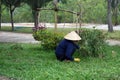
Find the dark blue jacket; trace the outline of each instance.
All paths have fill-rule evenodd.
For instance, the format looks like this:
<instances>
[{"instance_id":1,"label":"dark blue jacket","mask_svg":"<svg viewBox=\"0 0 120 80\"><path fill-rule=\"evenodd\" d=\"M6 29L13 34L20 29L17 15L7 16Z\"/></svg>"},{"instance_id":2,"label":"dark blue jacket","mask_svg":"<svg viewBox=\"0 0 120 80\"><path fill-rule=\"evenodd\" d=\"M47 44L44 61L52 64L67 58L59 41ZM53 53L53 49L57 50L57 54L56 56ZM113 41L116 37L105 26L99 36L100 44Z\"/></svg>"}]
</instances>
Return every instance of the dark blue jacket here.
<instances>
[{"instance_id":1,"label":"dark blue jacket","mask_svg":"<svg viewBox=\"0 0 120 80\"><path fill-rule=\"evenodd\" d=\"M64 59L69 60L73 61L74 59L72 56L75 51L75 50L79 48L80 47L72 42L72 41L64 39L64 40L61 41L57 47L55 52L56 54L57 59L61 61L66 60Z\"/></svg>"}]
</instances>

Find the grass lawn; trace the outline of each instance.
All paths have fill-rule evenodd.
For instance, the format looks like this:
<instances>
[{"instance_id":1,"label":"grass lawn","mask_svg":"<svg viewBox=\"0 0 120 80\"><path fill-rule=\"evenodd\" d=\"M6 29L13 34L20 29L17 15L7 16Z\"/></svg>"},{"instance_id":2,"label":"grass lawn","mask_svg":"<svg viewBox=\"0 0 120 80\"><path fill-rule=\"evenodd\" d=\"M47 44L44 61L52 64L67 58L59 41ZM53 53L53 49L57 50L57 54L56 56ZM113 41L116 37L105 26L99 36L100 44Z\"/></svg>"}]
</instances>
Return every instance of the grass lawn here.
<instances>
[{"instance_id":1,"label":"grass lawn","mask_svg":"<svg viewBox=\"0 0 120 80\"><path fill-rule=\"evenodd\" d=\"M0 43L0 76L4 76L17 80L120 80L120 46L106 46L105 57L101 58L86 57L82 57L78 56L82 60L79 62L61 62L57 61L53 50L50 51L41 49L39 44L26 44L4 43ZM76 56L75 54L74 56Z\"/></svg>"},{"instance_id":2,"label":"grass lawn","mask_svg":"<svg viewBox=\"0 0 120 80\"><path fill-rule=\"evenodd\" d=\"M107 32L108 36L108 39L111 39L120 40L120 31L113 31L115 32L110 33L112 32Z\"/></svg>"},{"instance_id":3,"label":"grass lawn","mask_svg":"<svg viewBox=\"0 0 120 80\"><path fill-rule=\"evenodd\" d=\"M13 32L22 33L32 33L32 28L30 27L23 27L19 28L15 28L15 30ZM9 25L9 27L5 26L1 28L1 31L5 31L12 32L11 28Z\"/></svg>"}]
</instances>

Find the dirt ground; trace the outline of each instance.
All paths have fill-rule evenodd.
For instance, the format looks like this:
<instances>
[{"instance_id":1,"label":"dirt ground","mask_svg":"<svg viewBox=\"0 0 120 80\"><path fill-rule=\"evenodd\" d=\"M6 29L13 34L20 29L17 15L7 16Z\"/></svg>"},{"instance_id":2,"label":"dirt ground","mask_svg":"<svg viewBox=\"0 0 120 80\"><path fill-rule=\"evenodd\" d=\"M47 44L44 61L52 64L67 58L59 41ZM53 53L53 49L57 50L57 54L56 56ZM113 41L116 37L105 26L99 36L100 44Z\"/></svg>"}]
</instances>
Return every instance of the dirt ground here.
<instances>
[{"instance_id":1,"label":"dirt ground","mask_svg":"<svg viewBox=\"0 0 120 80\"><path fill-rule=\"evenodd\" d=\"M21 43L40 43L34 39L32 35L32 34L18 33L10 32L6 32L0 31L0 42L8 42Z\"/></svg>"},{"instance_id":2,"label":"dirt ground","mask_svg":"<svg viewBox=\"0 0 120 80\"><path fill-rule=\"evenodd\" d=\"M0 76L0 80L11 80L9 78L2 76Z\"/></svg>"},{"instance_id":3,"label":"dirt ground","mask_svg":"<svg viewBox=\"0 0 120 80\"><path fill-rule=\"evenodd\" d=\"M107 43L112 46L115 45L120 45L120 41L118 40L114 40L110 39L112 40L106 40Z\"/></svg>"}]
</instances>

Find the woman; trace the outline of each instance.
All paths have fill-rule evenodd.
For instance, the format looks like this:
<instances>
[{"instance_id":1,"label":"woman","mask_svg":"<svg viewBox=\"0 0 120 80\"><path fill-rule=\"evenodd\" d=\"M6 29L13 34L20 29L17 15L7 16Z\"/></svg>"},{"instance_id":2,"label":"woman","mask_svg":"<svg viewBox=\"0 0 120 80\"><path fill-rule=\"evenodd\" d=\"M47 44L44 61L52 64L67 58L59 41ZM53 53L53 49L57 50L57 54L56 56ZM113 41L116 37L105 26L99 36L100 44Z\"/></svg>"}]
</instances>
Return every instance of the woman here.
<instances>
[{"instance_id":1,"label":"woman","mask_svg":"<svg viewBox=\"0 0 120 80\"><path fill-rule=\"evenodd\" d=\"M59 44L56 49L55 53L58 60L63 61L65 60L70 61L80 61L80 59L78 58L74 58L72 57L76 49L79 49L79 47L76 43L80 40L81 40L80 36L74 31L73 31L69 33L65 36L64 37L64 38Z\"/></svg>"}]
</instances>

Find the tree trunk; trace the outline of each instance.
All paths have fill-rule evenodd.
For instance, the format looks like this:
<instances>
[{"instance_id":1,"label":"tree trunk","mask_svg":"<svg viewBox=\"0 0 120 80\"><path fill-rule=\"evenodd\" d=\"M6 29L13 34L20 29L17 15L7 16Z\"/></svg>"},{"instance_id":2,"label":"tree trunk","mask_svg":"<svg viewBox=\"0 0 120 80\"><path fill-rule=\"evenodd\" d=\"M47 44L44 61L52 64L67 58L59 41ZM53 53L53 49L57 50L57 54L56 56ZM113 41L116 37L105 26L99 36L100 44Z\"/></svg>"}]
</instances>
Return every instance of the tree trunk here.
<instances>
[{"instance_id":1,"label":"tree trunk","mask_svg":"<svg viewBox=\"0 0 120 80\"><path fill-rule=\"evenodd\" d=\"M114 14L115 20L115 26L118 25L118 10L119 9L115 8L115 16Z\"/></svg>"},{"instance_id":2,"label":"tree trunk","mask_svg":"<svg viewBox=\"0 0 120 80\"><path fill-rule=\"evenodd\" d=\"M13 11L12 6L10 6L10 15L11 19L12 31L14 31L14 24L13 17L13 13L14 9Z\"/></svg>"},{"instance_id":3,"label":"tree trunk","mask_svg":"<svg viewBox=\"0 0 120 80\"><path fill-rule=\"evenodd\" d=\"M32 13L33 13L34 23L34 27L37 29L39 22L39 11L34 10Z\"/></svg>"},{"instance_id":4,"label":"tree trunk","mask_svg":"<svg viewBox=\"0 0 120 80\"><path fill-rule=\"evenodd\" d=\"M57 13L59 12L55 11L55 32L57 29L57 21L58 23L57 16L58 18Z\"/></svg>"},{"instance_id":5,"label":"tree trunk","mask_svg":"<svg viewBox=\"0 0 120 80\"><path fill-rule=\"evenodd\" d=\"M1 22L2 18L1 20L2 16L1 18L2 14L2 8L1 10L2 6L1 8L2 4L1 6L1 0L0 1L0 31L1 29L1 24L2 20Z\"/></svg>"},{"instance_id":6,"label":"tree trunk","mask_svg":"<svg viewBox=\"0 0 120 80\"><path fill-rule=\"evenodd\" d=\"M111 14L111 0L107 0L108 4L108 12L107 16L108 20L108 30L109 32L113 32L112 20L111 17L112 17Z\"/></svg>"}]
</instances>

